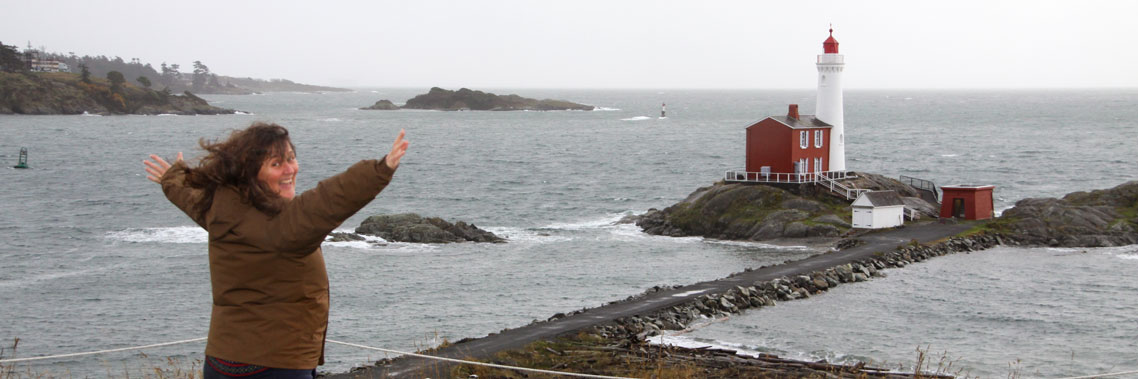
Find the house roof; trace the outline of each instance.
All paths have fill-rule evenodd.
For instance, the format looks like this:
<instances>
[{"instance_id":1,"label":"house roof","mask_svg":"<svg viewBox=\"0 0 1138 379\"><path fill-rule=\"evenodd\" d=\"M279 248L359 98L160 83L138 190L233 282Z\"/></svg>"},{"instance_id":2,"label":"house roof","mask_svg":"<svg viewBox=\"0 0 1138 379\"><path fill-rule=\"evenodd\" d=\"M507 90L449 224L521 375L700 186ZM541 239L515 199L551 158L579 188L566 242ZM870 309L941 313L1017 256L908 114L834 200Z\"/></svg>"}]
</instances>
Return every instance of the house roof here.
<instances>
[{"instance_id":1,"label":"house roof","mask_svg":"<svg viewBox=\"0 0 1138 379\"><path fill-rule=\"evenodd\" d=\"M905 205L903 200L896 191L890 190L886 191L869 191L862 194L852 205L857 206L871 206L875 207L884 206L903 206Z\"/></svg>"},{"instance_id":2,"label":"house roof","mask_svg":"<svg viewBox=\"0 0 1138 379\"><path fill-rule=\"evenodd\" d=\"M799 119L793 119L786 116L771 116L752 124L751 126L756 125L766 119L771 119L776 121L793 129L818 128L832 128L832 125L828 124L812 115L801 115Z\"/></svg>"}]
</instances>

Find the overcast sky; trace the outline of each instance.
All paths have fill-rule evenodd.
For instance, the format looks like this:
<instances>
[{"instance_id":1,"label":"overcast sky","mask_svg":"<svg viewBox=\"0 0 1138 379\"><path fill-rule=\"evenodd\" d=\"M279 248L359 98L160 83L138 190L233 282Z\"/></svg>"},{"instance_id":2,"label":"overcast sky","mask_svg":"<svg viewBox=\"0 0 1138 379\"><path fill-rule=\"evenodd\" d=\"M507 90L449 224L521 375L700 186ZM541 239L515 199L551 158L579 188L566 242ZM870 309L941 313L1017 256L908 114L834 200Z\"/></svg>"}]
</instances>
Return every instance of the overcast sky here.
<instances>
[{"instance_id":1,"label":"overcast sky","mask_svg":"<svg viewBox=\"0 0 1138 379\"><path fill-rule=\"evenodd\" d=\"M804 89L816 87L816 61L831 22L846 60L846 89L903 88L1031 88L1138 87L1138 48L1133 47L1138 3L1134 1L724 1L230 1L197 0L184 2L60 0L43 1L1 0L0 41L9 45L45 47L48 51L138 58L157 67L163 62L180 64L185 72L198 59L219 75L283 78L310 84L359 87L582 88L677 88Z\"/></svg>"}]
</instances>

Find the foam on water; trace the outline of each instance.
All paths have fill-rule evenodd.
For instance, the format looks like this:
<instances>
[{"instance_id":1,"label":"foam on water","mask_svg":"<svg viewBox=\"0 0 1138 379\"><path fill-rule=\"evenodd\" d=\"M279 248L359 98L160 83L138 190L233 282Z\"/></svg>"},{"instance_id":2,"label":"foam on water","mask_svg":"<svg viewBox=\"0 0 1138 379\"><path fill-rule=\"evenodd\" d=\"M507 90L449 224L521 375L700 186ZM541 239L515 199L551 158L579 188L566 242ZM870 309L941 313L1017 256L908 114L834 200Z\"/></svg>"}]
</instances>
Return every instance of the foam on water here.
<instances>
[{"instance_id":1,"label":"foam on water","mask_svg":"<svg viewBox=\"0 0 1138 379\"><path fill-rule=\"evenodd\" d=\"M594 108L594 111L619 111L622 109L617 108L605 107L598 106Z\"/></svg>"},{"instance_id":2,"label":"foam on water","mask_svg":"<svg viewBox=\"0 0 1138 379\"><path fill-rule=\"evenodd\" d=\"M624 217L632 214L631 210L626 212L623 212L606 215L600 218L590 219L575 222L563 223L555 223L542 227L542 229L573 230L608 228L613 226Z\"/></svg>"},{"instance_id":3,"label":"foam on water","mask_svg":"<svg viewBox=\"0 0 1138 379\"><path fill-rule=\"evenodd\" d=\"M620 119L623 121L639 121L648 120L652 119L652 117L644 116L635 116L635 117Z\"/></svg>"},{"instance_id":4,"label":"foam on water","mask_svg":"<svg viewBox=\"0 0 1138 379\"><path fill-rule=\"evenodd\" d=\"M200 227L196 226L180 226L178 227L140 228L133 228L120 231L108 232L106 238L117 241L137 243L175 243L179 244L188 243L208 243L208 233Z\"/></svg>"},{"instance_id":5,"label":"foam on water","mask_svg":"<svg viewBox=\"0 0 1138 379\"><path fill-rule=\"evenodd\" d=\"M508 243L550 243L571 241L573 237L552 234L548 230L524 228L512 227L485 227L486 230L498 236L506 239Z\"/></svg>"}]
</instances>

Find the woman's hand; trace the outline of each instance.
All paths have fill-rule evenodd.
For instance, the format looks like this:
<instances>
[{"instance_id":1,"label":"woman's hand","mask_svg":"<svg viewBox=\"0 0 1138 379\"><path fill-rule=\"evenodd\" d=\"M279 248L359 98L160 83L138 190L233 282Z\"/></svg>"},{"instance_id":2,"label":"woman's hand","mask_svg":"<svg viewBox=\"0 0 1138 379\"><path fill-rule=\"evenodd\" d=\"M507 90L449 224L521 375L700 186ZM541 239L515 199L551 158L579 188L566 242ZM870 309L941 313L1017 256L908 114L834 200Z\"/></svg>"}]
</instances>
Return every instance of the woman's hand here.
<instances>
[{"instance_id":1,"label":"woman's hand","mask_svg":"<svg viewBox=\"0 0 1138 379\"><path fill-rule=\"evenodd\" d=\"M409 145L409 141L404 141L405 130L401 130L394 143L391 151L386 156L385 162L387 166L393 169L397 168L402 157L404 156Z\"/></svg>"},{"instance_id":2,"label":"woman's hand","mask_svg":"<svg viewBox=\"0 0 1138 379\"><path fill-rule=\"evenodd\" d=\"M151 154L150 157L154 161L146 160L142 160L145 166L145 170L148 174L147 179L159 184L161 178L172 165L157 155ZM175 163L179 162L183 160L183 156L180 151L177 155L177 159Z\"/></svg>"}]
</instances>

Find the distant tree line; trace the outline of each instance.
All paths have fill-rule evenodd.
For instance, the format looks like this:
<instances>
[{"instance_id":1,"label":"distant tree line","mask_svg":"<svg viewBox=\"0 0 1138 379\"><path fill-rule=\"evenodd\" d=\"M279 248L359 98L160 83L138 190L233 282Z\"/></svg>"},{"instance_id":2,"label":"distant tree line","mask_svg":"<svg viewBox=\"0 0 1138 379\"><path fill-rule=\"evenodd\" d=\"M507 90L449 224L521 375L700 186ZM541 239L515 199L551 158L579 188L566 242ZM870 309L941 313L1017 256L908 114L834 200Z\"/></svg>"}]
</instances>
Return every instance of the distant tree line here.
<instances>
[{"instance_id":1,"label":"distant tree line","mask_svg":"<svg viewBox=\"0 0 1138 379\"><path fill-rule=\"evenodd\" d=\"M200 61L195 61L193 73L188 77L180 71L180 65L163 62L157 70L150 63L144 64L137 59L133 59L128 62L119 56L109 57L101 55L97 56L78 56L74 54L66 55L54 53L43 54L44 59L56 60L65 63L70 67L78 67L85 66L91 75L104 77L111 72L117 72L125 78L133 78L140 86L148 88L157 85L166 93L176 93L188 90L193 92L204 93L215 92L223 87L235 87L229 83L221 84L217 75L212 73L207 66Z\"/></svg>"},{"instance_id":2,"label":"distant tree line","mask_svg":"<svg viewBox=\"0 0 1138 379\"><path fill-rule=\"evenodd\" d=\"M16 46L5 45L0 41L0 70L7 72L18 72L27 70L26 63L22 57L22 54L18 51Z\"/></svg>"}]
</instances>

